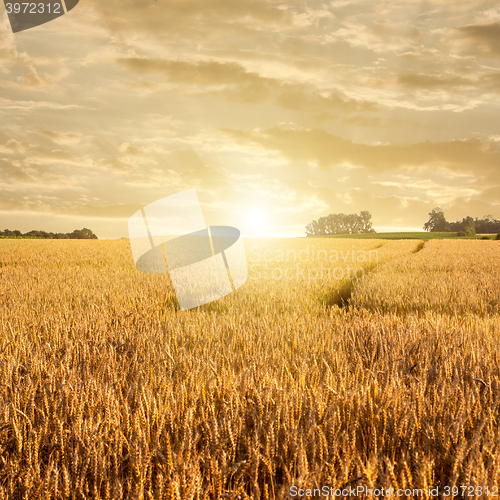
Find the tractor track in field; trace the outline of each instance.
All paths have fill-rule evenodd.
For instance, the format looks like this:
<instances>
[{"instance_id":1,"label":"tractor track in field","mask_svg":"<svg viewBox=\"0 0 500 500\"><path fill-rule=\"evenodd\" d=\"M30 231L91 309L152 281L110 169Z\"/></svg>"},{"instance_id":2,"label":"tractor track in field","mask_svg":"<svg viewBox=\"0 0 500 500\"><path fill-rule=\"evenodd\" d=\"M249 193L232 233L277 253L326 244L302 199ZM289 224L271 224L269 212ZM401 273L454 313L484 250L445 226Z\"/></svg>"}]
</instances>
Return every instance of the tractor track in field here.
<instances>
[{"instance_id":1,"label":"tractor track in field","mask_svg":"<svg viewBox=\"0 0 500 500\"><path fill-rule=\"evenodd\" d=\"M357 283L363 279L365 279L367 275L375 271L381 264L385 264L392 259L388 259L380 263L375 264L371 263L363 267L365 274L361 279L353 278L343 280L337 288L330 290L319 298L326 309L330 309L335 306L342 308L348 308L351 304L351 299L356 287ZM406 256L420 252L424 248L426 241L419 241L417 245L410 254L402 255ZM392 240L388 240L374 248L381 248ZM399 258L403 256L394 256L393 259Z\"/></svg>"}]
</instances>

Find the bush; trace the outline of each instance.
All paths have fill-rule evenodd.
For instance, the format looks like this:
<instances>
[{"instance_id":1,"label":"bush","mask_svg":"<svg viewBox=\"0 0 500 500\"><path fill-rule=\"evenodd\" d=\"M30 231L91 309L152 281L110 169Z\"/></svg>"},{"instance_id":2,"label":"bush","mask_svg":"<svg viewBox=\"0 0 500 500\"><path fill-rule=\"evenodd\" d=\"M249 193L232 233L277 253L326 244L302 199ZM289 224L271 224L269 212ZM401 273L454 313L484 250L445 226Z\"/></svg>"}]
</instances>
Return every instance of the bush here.
<instances>
[{"instance_id":1,"label":"bush","mask_svg":"<svg viewBox=\"0 0 500 500\"><path fill-rule=\"evenodd\" d=\"M496 240L500 240L500 233L498 233L495 238Z\"/></svg>"},{"instance_id":2,"label":"bush","mask_svg":"<svg viewBox=\"0 0 500 500\"><path fill-rule=\"evenodd\" d=\"M483 236L482 235L481 240L489 240L491 239L487 236Z\"/></svg>"},{"instance_id":3,"label":"bush","mask_svg":"<svg viewBox=\"0 0 500 500\"><path fill-rule=\"evenodd\" d=\"M464 237L475 237L476 235L475 228L471 225L466 225L465 229L458 232L457 235L457 236Z\"/></svg>"}]
</instances>

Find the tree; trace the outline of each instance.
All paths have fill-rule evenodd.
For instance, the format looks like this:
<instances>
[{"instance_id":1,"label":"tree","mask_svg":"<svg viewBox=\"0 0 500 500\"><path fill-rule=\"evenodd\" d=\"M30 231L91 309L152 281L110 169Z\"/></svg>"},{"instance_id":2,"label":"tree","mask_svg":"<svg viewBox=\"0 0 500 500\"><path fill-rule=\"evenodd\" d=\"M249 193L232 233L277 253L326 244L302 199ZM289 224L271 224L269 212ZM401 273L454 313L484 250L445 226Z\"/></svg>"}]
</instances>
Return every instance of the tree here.
<instances>
[{"instance_id":1,"label":"tree","mask_svg":"<svg viewBox=\"0 0 500 500\"><path fill-rule=\"evenodd\" d=\"M83 228L81 231L84 235L86 239L98 239L96 235L91 230L87 228Z\"/></svg>"},{"instance_id":2,"label":"tree","mask_svg":"<svg viewBox=\"0 0 500 500\"><path fill-rule=\"evenodd\" d=\"M498 233L500 230L500 221L495 219L494 219L492 215L486 215L481 219L475 218L475 227L476 233L483 234L487 233L488 234Z\"/></svg>"},{"instance_id":3,"label":"tree","mask_svg":"<svg viewBox=\"0 0 500 500\"><path fill-rule=\"evenodd\" d=\"M15 236L22 237L36 238L53 239L99 239L91 230L87 228L84 228L80 230L75 230L71 233L58 233L48 232L37 230L32 230L23 234L18 230L13 231L6 229L4 231L0 231L0 236L9 237Z\"/></svg>"},{"instance_id":4,"label":"tree","mask_svg":"<svg viewBox=\"0 0 500 500\"><path fill-rule=\"evenodd\" d=\"M465 236L471 237L476 235L475 222L473 218L469 216L465 218L464 218L462 222L464 235Z\"/></svg>"},{"instance_id":5,"label":"tree","mask_svg":"<svg viewBox=\"0 0 500 500\"><path fill-rule=\"evenodd\" d=\"M445 232L450 230L450 224L446 220L443 210L439 207L435 207L429 215L429 220L424 224L423 228L425 231L436 232Z\"/></svg>"},{"instance_id":6,"label":"tree","mask_svg":"<svg viewBox=\"0 0 500 500\"><path fill-rule=\"evenodd\" d=\"M441 208L437 207L429 214L430 217L428 222L424 224L424 229L428 231L446 231L457 232L459 236L474 236L477 234L494 234L500 232L500 220L494 219L492 215L486 215L481 219L468 216L459 221L448 223Z\"/></svg>"},{"instance_id":7,"label":"tree","mask_svg":"<svg viewBox=\"0 0 500 500\"><path fill-rule=\"evenodd\" d=\"M69 238L74 239L97 239L97 237L91 230L87 228L84 228L80 230L74 230L70 235L69 233Z\"/></svg>"},{"instance_id":8,"label":"tree","mask_svg":"<svg viewBox=\"0 0 500 500\"><path fill-rule=\"evenodd\" d=\"M330 214L325 217L321 217L317 220L307 224L306 229L307 236L312 236L338 234L375 233L370 220L372 216L369 211L362 211L360 215L354 214L349 214L347 215L342 213L336 214Z\"/></svg>"},{"instance_id":9,"label":"tree","mask_svg":"<svg viewBox=\"0 0 500 500\"><path fill-rule=\"evenodd\" d=\"M361 211L360 214L361 219L363 224L363 226L360 232L365 233L372 233L376 232L372 227L372 223L370 219L371 219L372 216L369 211Z\"/></svg>"}]
</instances>

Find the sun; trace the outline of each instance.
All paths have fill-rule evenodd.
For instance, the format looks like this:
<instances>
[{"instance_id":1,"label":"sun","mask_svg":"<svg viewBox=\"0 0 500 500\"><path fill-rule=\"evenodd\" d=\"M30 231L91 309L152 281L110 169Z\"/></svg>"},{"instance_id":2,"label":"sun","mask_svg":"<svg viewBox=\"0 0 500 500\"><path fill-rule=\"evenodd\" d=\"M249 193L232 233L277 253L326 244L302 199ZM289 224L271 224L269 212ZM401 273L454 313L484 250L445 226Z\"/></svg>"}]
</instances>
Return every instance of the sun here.
<instances>
[{"instance_id":1,"label":"sun","mask_svg":"<svg viewBox=\"0 0 500 500\"><path fill-rule=\"evenodd\" d=\"M266 234L269 227L269 215L263 208L257 207L251 207L244 212L244 233L250 236L254 236L258 237Z\"/></svg>"},{"instance_id":2,"label":"sun","mask_svg":"<svg viewBox=\"0 0 500 500\"><path fill-rule=\"evenodd\" d=\"M265 212L259 208L251 208L246 214L246 219L247 225L254 228L262 227L266 222Z\"/></svg>"}]
</instances>

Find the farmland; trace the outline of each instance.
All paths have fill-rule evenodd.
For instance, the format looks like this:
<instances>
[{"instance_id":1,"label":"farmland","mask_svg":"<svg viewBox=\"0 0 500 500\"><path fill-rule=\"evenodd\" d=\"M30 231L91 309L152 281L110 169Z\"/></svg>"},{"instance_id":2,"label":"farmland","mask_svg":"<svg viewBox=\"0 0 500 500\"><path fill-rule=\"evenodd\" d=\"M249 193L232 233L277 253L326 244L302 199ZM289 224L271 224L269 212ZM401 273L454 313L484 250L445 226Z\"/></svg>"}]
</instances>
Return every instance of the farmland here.
<instances>
[{"instance_id":1,"label":"farmland","mask_svg":"<svg viewBox=\"0 0 500 500\"><path fill-rule=\"evenodd\" d=\"M488 235L477 234L475 237L467 236L458 236L458 233L454 232L388 232L384 233L367 233L345 234L340 234L316 236L322 238L357 239L386 239L391 240L396 239L409 239L427 241L433 239L480 239L485 236L489 239L494 239L496 235L492 234Z\"/></svg>"},{"instance_id":2,"label":"farmland","mask_svg":"<svg viewBox=\"0 0 500 500\"><path fill-rule=\"evenodd\" d=\"M250 279L235 293L190 311L179 311L169 276L144 274L134 268L128 240L91 241L1 240L0 250L0 500L13 498L252 499L290 498L290 488L365 488L422 489L421 498L430 498L429 487L480 486L494 492L500 476L500 241L467 240L410 240L307 238L245 240Z\"/></svg>"}]
</instances>

